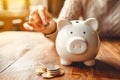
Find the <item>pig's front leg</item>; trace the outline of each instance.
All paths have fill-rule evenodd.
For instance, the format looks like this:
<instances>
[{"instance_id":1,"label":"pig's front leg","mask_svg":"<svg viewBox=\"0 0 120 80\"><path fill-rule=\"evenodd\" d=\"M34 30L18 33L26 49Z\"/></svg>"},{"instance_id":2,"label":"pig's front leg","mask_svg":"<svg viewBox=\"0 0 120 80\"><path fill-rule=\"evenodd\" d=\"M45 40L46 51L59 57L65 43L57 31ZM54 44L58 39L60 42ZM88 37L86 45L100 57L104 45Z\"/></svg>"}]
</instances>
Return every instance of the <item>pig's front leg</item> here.
<instances>
[{"instance_id":1,"label":"pig's front leg","mask_svg":"<svg viewBox=\"0 0 120 80\"><path fill-rule=\"evenodd\" d=\"M95 63L95 59L93 59L91 60L86 61L83 63L87 66L93 66Z\"/></svg>"},{"instance_id":2,"label":"pig's front leg","mask_svg":"<svg viewBox=\"0 0 120 80\"><path fill-rule=\"evenodd\" d=\"M70 65L72 62L65 60L61 58L61 61L60 61L62 65Z\"/></svg>"}]
</instances>

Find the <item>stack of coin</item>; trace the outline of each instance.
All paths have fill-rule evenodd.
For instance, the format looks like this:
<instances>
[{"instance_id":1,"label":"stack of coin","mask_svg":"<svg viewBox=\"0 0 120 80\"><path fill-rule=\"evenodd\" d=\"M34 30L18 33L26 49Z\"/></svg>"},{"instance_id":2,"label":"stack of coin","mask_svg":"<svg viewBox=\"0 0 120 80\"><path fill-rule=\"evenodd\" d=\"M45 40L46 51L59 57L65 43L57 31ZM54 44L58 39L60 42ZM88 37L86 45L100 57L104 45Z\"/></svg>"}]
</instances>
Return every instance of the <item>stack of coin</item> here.
<instances>
[{"instance_id":1,"label":"stack of coin","mask_svg":"<svg viewBox=\"0 0 120 80\"><path fill-rule=\"evenodd\" d=\"M42 75L44 77L48 76L47 77L49 76L51 77L58 76L60 73L60 67L59 66L50 64L50 65L47 66L47 72Z\"/></svg>"},{"instance_id":2,"label":"stack of coin","mask_svg":"<svg viewBox=\"0 0 120 80\"><path fill-rule=\"evenodd\" d=\"M53 78L58 76L62 76L64 73L65 72L61 69L60 68L58 65L51 65L53 64L49 65L45 68L47 69L45 69L42 68L38 70L36 69L37 72L35 73L39 74L37 73L42 74L42 77L47 78Z\"/></svg>"}]
</instances>

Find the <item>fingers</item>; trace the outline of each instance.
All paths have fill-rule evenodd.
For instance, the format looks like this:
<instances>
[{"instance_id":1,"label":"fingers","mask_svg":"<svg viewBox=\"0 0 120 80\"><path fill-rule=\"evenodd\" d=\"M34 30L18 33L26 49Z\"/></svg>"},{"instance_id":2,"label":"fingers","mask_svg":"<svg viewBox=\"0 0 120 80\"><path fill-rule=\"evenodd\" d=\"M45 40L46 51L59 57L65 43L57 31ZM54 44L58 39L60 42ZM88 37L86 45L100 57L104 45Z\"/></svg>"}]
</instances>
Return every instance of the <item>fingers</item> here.
<instances>
[{"instance_id":1,"label":"fingers","mask_svg":"<svg viewBox=\"0 0 120 80\"><path fill-rule=\"evenodd\" d=\"M23 24L24 28L31 31L33 30L33 26L32 28L33 25L31 23L27 22Z\"/></svg>"},{"instance_id":2,"label":"fingers","mask_svg":"<svg viewBox=\"0 0 120 80\"><path fill-rule=\"evenodd\" d=\"M24 23L24 26L27 30L35 30L35 31L43 32L43 33L48 33L49 32L49 30L45 30L45 29L50 29L45 27L49 27L49 25L51 25L50 20L52 19L52 17L48 11L47 10L44 6L40 5L37 8L31 11L30 15L29 15L29 21L25 23ZM52 31L50 30L50 31ZM47 32L48 31L48 32Z\"/></svg>"},{"instance_id":3,"label":"fingers","mask_svg":"<svg viewBox=\"0 0 120 80\"><path fill-rule=\"evenodd\" d=\"M46 13L47 9L46 8L40 5L38 7L38 13L40 17L43 24L44 25L50 24L49 23L49 17L51 16L47 15L47 11Z\"/></svg>"},{"instance_id":4,"label":"fingers","mask_svg":"<svg viewBox=\"0 0 120 80\"><path fill-rule=\"evenodd\" d=\"M38 28L42 27L41 24L42 24L40 19L38 20L37 21L38 17L36 17L36 14L32 16L29 16L29 23L31 23L33 28L40 27Z\"/></svg>"},{"instance_id":5,"label":"fingers","mask_svg":"<svg viewBox=\"0 0 120 80\"><path fill-rule=\"evenodd\" d=\"M41 18L38 13L38 9L37 8L32 11L31 12L29 18L29 22L33 21L33 20L37 23L42 24Z\"/></svg>"},{"instance_id":6,"label":"fingers","mask_svg":"<svg viewBox=\"0 0 120 80\"><path fill-rule=\"evenodd\" d=\"M38 9L37 8L32 11L31 12L29 17L29 21L24 24L24 27L28 30L36 30L37 29L41 31L43 29L42 26L42 22L40 17L38 13Z\"/></svg>"},{"instance_id":7,"label":"fingers","mask_svg":"<svg viewBox=\"0 0 120 80\"><path fill-rule=\"evenodd\" d=\"M34 31L42 32L44 29L44 27L38 27L38 25L34 23L27 22L23 24L24 28L31 31L36 30Z\"/></svg>"}]
</instances>

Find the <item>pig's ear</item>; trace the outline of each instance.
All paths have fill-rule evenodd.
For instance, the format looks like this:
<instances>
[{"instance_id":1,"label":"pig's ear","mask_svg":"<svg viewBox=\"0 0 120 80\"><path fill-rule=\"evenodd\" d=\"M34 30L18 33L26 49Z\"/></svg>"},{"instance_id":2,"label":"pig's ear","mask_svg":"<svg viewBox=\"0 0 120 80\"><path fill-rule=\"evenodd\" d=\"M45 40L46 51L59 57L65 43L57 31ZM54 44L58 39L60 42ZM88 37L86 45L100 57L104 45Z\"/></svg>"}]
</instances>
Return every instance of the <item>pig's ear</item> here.
<instances>
[{"instance_id":1,"label":"pig's ear","mask_svg":"<svg viewBox=\"0 0 120 80\"><path fill-rule=\"evenodd\" d=\"M85 21L84 23L89 26L91 26L96 32L98 28L98 21L94 18L90 18L86 20Z\"/></svg>"},{"instance_id":2,"label":"pig's ear","mask_svg":"<svg viewBox=\"0 0 120 80\"><path fill-rule=\"evenodd\" d=\"M57 24L57 27L58 31L62 29L65 25L71 24L71 22L65 19L63 20L59 20Z\"/></svg>"}]
</instances>

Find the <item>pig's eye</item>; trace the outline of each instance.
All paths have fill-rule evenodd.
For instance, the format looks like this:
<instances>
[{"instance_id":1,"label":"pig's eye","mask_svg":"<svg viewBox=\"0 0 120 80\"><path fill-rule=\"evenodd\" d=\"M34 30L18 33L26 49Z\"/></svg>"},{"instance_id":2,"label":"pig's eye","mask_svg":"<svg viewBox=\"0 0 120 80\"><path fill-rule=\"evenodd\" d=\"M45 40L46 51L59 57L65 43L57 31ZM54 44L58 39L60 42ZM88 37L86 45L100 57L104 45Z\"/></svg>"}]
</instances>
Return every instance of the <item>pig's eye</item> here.
<instances>
[{"instance_id":1,"label":"pig's eye","mask_svg":"<svg viewBox=\"0 0 120 80\"><path fill-rule=\"evenodd\" d=\"M70 32L70 34L73 34L73 32Z\"/></svg>"},{"instance_id":2,"label":"pig's eye","mask_svg":"<svg viewBox=\"0 0 120 80\"><path fill-rule=\"evenodd\" d=\"M76 23L79 23L77 20Z\"/></svg>"},{"instance_id":3,"label":"pig's eye","mask_svg":"<svg viewBox=\"0 0 120 80\"><path fill-rule=\"evenodd\" d=\"M86 34L86 32L83 32L83 34Z\"/></svg>"}]
</instances>

